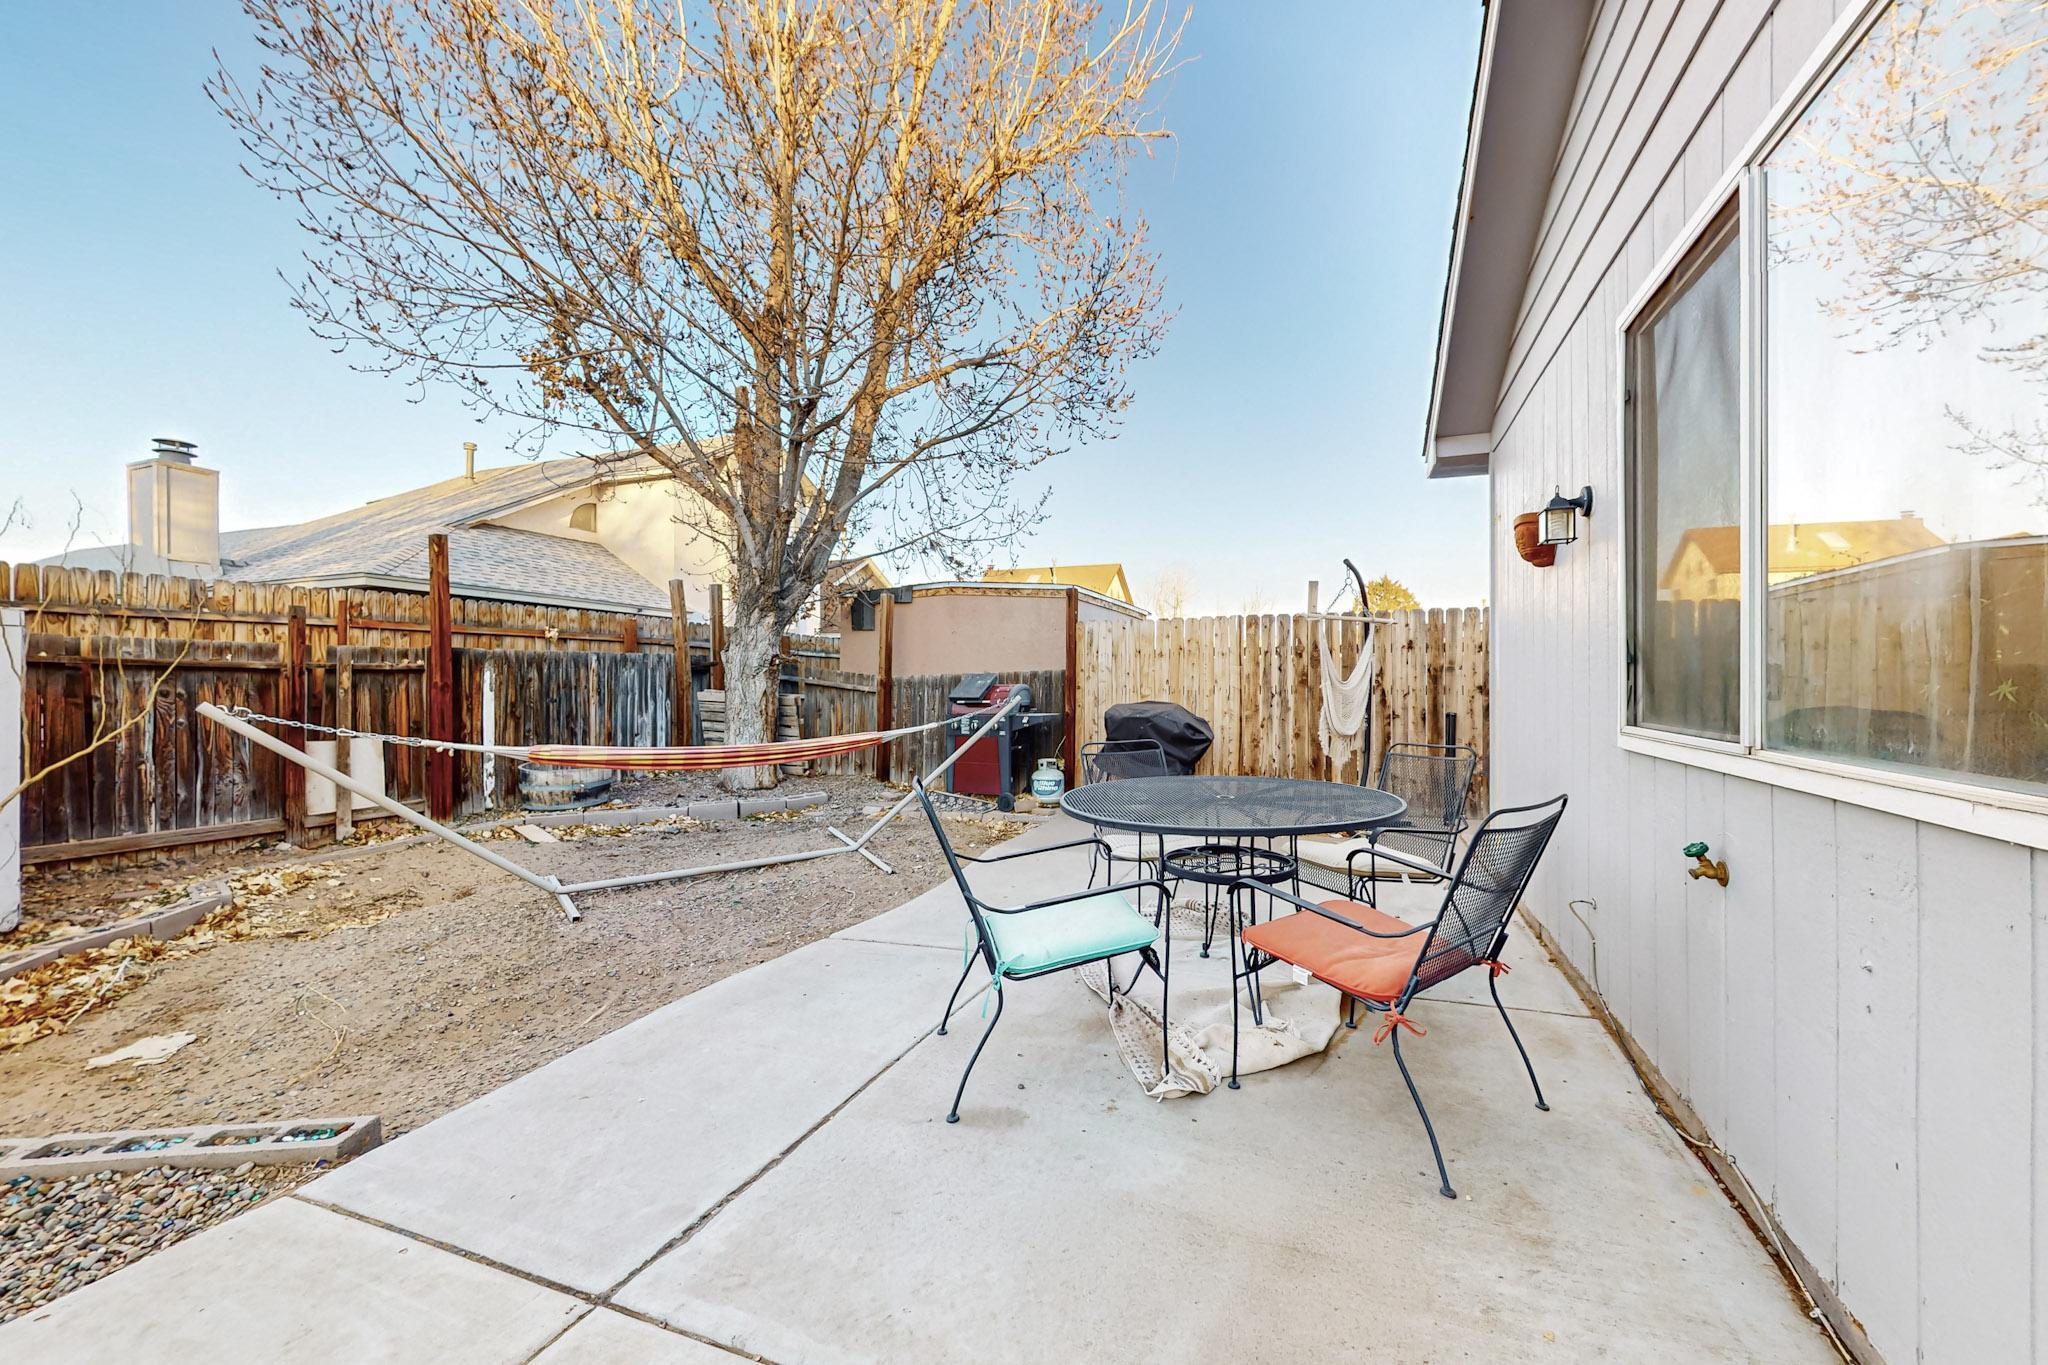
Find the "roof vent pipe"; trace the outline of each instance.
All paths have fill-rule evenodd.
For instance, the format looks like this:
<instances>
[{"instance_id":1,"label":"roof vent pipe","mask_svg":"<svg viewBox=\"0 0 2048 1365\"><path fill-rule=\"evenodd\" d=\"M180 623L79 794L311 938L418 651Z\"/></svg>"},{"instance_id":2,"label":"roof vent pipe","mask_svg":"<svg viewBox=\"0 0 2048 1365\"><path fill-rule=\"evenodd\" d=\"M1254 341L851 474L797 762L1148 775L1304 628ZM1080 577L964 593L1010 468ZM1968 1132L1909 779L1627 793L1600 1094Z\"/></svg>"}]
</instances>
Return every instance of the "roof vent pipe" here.
<instances>
[{"instance_id":1,"label":"roof vent pipe","mask_svg":"<svg viewBox=\"0 0 2048 1365\"><path fill-rule=\"evenodd\" d=\"M476 478L475 460L477 449L477 442L467 441L462 444L465 454L465 477L472 481Z\"/></svg>"}]
</instances>

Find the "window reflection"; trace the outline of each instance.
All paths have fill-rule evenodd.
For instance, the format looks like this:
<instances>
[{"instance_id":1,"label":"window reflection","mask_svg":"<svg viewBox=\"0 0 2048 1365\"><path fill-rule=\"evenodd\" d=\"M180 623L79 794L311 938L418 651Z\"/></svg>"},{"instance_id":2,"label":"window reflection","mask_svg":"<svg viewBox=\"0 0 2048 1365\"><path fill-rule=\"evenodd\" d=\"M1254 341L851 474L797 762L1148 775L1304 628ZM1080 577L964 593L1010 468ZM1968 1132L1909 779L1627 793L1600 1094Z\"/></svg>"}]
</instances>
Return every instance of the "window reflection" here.
<instances>
[{"instance_id":1,"label":"window reflection","mask_svg":"<svg viewBox=\"0 0 2048 1365\"><path fill-rule=\"evenodd\" d=\"M1735 740L1739 729L1740 633L1739 478L1740 462L1740 271L1731 212L1678 271L1630 337L1631 471L1631 720L1640 725L1718 739Z\"/></svg>"},{"instance_id":2,"label":"window reflection","mask_svg":"<svg viewBox=\"0 0 2048 1365\"><path fill-rule=\"evenodd\" d=\"M1906 0L1890 8L1765 166L1765 462L1768 511L1765 742L1779 748L2032 786L2048 782L2048 333L2048 99L2048 9L2034 0ZM1720 593L1718 546L1701 545L1679 578L1686 592Z\"/></svg>"}]
</instances>

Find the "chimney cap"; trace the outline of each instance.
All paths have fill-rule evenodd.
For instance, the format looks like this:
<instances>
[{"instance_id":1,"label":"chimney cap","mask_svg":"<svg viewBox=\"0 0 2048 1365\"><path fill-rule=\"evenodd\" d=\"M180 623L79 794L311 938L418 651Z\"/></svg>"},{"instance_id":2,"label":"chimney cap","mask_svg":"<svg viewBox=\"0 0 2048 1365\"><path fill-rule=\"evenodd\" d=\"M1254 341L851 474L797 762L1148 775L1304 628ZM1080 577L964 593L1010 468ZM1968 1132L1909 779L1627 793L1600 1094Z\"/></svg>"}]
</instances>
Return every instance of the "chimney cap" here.
<instances>
[{"instance_id":1,"label":"chimney cap","mask_svg":"<svg viewBox=\"0 0 2048 1365\"><path fill-rule=\"evenodd\" d=\"M152 439L152 458L182 464L190 464L194 461L197 447L193 442L159 436Z\"/></svg>"}]
</instances>

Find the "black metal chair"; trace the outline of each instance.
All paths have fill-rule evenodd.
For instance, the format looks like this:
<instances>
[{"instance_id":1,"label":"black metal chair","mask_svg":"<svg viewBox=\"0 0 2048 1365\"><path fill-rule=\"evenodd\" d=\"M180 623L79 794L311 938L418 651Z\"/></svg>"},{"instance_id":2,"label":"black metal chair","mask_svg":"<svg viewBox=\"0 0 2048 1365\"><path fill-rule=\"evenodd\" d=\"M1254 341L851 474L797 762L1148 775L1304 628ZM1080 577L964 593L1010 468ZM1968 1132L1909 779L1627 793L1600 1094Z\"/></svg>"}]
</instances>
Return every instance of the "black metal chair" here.
<instances>
[{"instance_id":1,"label":"black metal chair","mask_svg":"<svg viewBox=\"0 0 2048 1365\"><path fill-rule=\"evenodd\" d=\"M1383 861L1405 872L1421 873L1433 878L1449 874L1460 836L1468 825L1466 810L1479 759L1472 746L1403 742L1390 744L1383 756L1376 787L1405 799L1408 808L1400 822L1368 833L1368 847L1349 852L1342 872L1303 857L1299 880L1375 906L1375 884Z\"/></svg>"},{"instance_id":2,"label":"black metal chair","mask_svg":"<svg viewBox=\"0 0 2048 1365\"><path fill-rule=\"evenodd\" d=\"M1080 752L1083 782L1089 784L1135 778L1169 776L1170 771L1163 746L1158 740L1098 740L1083 745ZM1116 863L1130 863L1140 871L1159 864L1164 851L1162 838L1159 853L1147 852L1143 835L1111 837L1099 826L1092 826L1094 836L1102 845L1103 851L1090 854L1089 885L1093 885L1100 864L1112 882L1117 875ZM1119 844L1119 837L1132 840L1129 844Z\"/></svg>"},{"instance_id":3,"label":"black metal chair","mask_svg":"<svg viewBox=\"0 0 2048 1365\"><path fill-rule=\"evenodd\" d=\"M1288 962L1336 988L1352 1001L1384 1016L1373 1042L1392 1038L1396 1060L1429 1138L1446 1197L1455 1197L1433 1127L1401 1052L1400 1029L1423 1034L1404 1014L1415 997L1470 968L1486 968L1490 993L1528 1072L1539 1111L1548 1109L1526 1050L1498 994L1497 979L1506 969L1501 959L1511 917L1562 815L1568 799L1561 795L1546 802L1492 812L1474 834L1450 882L1435 920L1413 926L1354 900L1316 904L1253 878L1238 882L1240 891L1277 897L1298 907L1295 913L1244 926L1241 937L1246 969L1256 991L1256 973L1275 961ZM1236 1003L1233 999L1233 1081L1236 1068Z\"/></svg>"},{"instance_id":4,"label":"black metal chair","mask_svg":"<svg viewBox=\"0 0 2048 1365\"><path fill-rule=\"evenodd\" d=\"M958 1110L969 1077L1003 1012L1003 982L1025 980L1099 961L1105 964L1111 995L1118 991L1112 959L1133 952L1165 982L1168 972L1153 949L1161 931L1122 893L1147 886L1166 897L1166 884L1154 879L1089 889L1017 906L997 906L977 896L967 878L961 863L998 863L1101 842L1085 839L1007 853L977 856L956 853L921 780L913 785L969 912L969 934L962 974L953 989L936 1032L941 1036L978 957L989 971L997 1006L961 1077L947 1122L958 1122ZM1136 985L1137 970L1124 994Z\"/></svg>"}]
</instances>

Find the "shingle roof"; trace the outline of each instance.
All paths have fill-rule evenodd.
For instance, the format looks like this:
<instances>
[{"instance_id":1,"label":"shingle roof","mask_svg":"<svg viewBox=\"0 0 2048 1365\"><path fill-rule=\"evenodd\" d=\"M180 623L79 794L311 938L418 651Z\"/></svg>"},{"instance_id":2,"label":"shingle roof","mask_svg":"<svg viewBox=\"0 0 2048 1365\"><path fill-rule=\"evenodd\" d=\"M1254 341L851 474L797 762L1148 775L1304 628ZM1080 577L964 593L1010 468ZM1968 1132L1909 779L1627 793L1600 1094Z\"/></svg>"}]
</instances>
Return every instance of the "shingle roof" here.
<instances>
[{"instance_id":1,"label":"shingle roof","mask_svg":"<svg viewBox=\"0 0 2048 1365\"><path fill-rule=\"evenodd\" d=\"M366 577L426 580L426 535L440 530L449 534L451 586L457 591L660 611L668 610L666 591L638 574L602 545L529 531L474 523L553 494L596 482L653 471L653 462L640 459L604 463L575 457L478 471L474 478L460 476L299 524L222 533L223 574L236 579L287 582Z\"/></svg>"}]
</instances>

